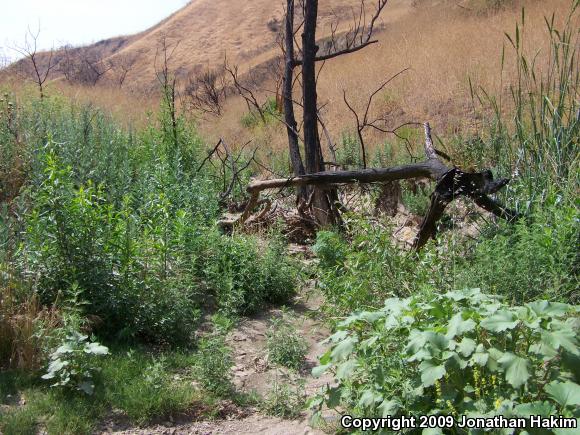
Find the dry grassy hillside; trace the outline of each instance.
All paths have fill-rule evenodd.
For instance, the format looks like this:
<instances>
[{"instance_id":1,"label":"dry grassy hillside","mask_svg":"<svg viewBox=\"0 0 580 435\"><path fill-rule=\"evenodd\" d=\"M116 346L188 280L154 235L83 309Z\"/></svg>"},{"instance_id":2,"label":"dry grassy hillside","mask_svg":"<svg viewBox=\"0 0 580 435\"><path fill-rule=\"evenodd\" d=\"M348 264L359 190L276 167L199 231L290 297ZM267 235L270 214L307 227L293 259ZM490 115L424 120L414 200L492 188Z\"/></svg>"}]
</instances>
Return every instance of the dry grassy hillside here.
<instances>
[{"instance_id":1,"label":"dry grassy hillside","mask_svg":"<svg viewBox=\"0 0 580 435\"><path fill-rule=\"evenodd\" d=\"M344 134L355 135L355 120L343 102L343 91L346 91L349 101L360 113L364 112L368 97L379 84L405 68L410 69L397 78L375 98L370 115L388 119L386 127L393 128L403 123L431 121L437 134L444 137L457 133L470 131L478 122L474 113L469 84L470 78L474 88L482 87L494 95L508 96L510 83L514 77L513 49L509 46L505 33L513 34L524 7L526 16L522 36L530 58L540 52L538 64L547 60L548 36L544 18L555 12L557 21L561 22L567 17L571 4L570 0L553 0L510 2L504 9L484 11L480 8L484 1L462 2L463 7L458 7L456 2L422 0L407 4L413 12L399 15L383 30L376 35L380 43L353 54L332 60L325 65L319 80L319 101L324 107L323 116L334 142L340 147ZM220 118L207 118L199 124L205 136L215 140L219 136L229 137L233 143L244 143L250 139L266 150L284 150L287 146L284 126L278 124L250 129L242 127L240 120L248 110L242 101L231 100L224 116ZM368 131L366 139L371 146L383 144L387 141L401 145L400 141L390 135ZM420 143L422 132L404 128L400 132ZM383 18L389 19L394 10L386 7ZM505 64L501 64L503 46L505 49Z\"/></svg>"},{"instance_id":2,"label":"dry grassy hillside","mask_svg":"<svg viewBox=\"0 0 580 435\"><path fill-rule=\"evenodd\" d=\"M222 63L225 55L234 64L240 65L243 70L264 62L271 58L277 51L276 38L276 27L283 17L283 1L255 0L248 2L241 2L226 0L195 0L168 19L151 29L143 33L120 51L117 56L132 53L140 53L132 79L138 82L150 80L153 75L156 50L160 38L164 36L172 43L180 42L173 57L172 67L179 72L195 71L205 67L211 67ZM320 25L320 36L330 33L330 23L337 19L343 23L350 21L352 8L358 6L359 0L334 0L330 2L321 2ZM385 23L411 11L411 0L393 0L391 7L391 11L382 18ZM367 9L371 9L373 3L369 2Z\"/></svg>"},{"instance_id":3,"label":"dry grassy hillside","mask_svg":"<svg viewBox=\"0 0 580 435\"><path fill-rule=\"evenodd\" d=\"M376 36L380 42L357 53L335 59L325 64L319 83L320 102L324 105L323 115L334 142L340 145L342 136L354 132L354 121L343 101L344 90L355 108L363 110L368 96L382 81L405 68L410 69L395 80L376 98L372 114L389 119L387 127L394 127L404 122L430 120L440 136L473 127L474 120L468 80L494 93L506 93L513 71L508 48L502 76L501 52L507 41L504 32L512 33L516 22L521 19L521 6L526 8L525 41L531 54L543 49L547 40L543 17L554 12L561 21L571 6L571 0L391 0L382 15ZM276 24L283 19L283 1L261 0L240 3L229 0L194 0L181 10L140 34L103 41L88 48L99 51L108 59L114 61L122 57L135 56L135 62L121 91L105 77L96 87L71 85L56 79L59 89L72 98L88 101L109 108L129 123L146 121L148 109L156 109L155 58L160 39L165 36L170 46L180 41L171 60L171 68L184 84L186 76L199 70L221 64L225 56L243 72L265 63L281 52L276 43ZM198 124L204 136L211 141L223 136L234 145L251 139L266 152L286 149L285 127L278 123L252 128L243 127L241 120L248 110L241 98L229 97L223 117L199 117ZM346 30L352 21L353 8L361 4L359 0L320 1L319 38L328 36L331 22L340 22L339 30ZM257 93L262 101L272 96L273 83L261 83ZM374 132L368 135L368 144L381 144L394 138ZM504 4L499 10L488 6L496 3ZM366 1L369 12L374 6L374 2ZM406 135L413 137L413 131L405 131Z\"/></svg>"},{"instance_id":4,"label":"dry grassy hillside","mask_svg":"<svg viewBox=\"0 0 580 435\"><path fill-rule=\"evenodd\" d=\"M245 71L269 60L279 52L276 40L283 15L283 1L257 0L242 2L227 0L194 0L153 27L138 34L113 38L82 48L88 55L101 57L104 62L118 62L129 58L136 59L127 77L128 87L134 90L150 90L155 82L155 64L161 38L165 38L170 49L175 48L171 61L171 68L180 77L222 64L226 56L231 64L235 64ZM353 14L359 14L360 0L333 0L333 2L321 2L319 36L324 37L331 33L330 23L340 23L338 30L346 31L352 20ZM382 17L380 27L412 11L413 0L391 0L390 11ZM366 9L369 14L374 7L373 2L367 2ZM62 59L64 50L56 52L56 59ZM53 75L55 79L62 78L56 70Z\"/></svg>"}]
</instances>

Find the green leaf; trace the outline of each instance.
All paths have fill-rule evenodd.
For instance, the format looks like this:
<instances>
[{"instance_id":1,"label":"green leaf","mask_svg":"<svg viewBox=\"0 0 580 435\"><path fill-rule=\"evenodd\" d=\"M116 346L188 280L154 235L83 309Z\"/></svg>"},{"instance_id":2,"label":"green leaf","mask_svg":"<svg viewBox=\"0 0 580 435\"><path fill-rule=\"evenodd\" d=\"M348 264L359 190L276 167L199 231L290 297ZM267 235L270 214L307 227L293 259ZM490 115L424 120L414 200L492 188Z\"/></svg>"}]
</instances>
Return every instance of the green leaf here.
<instances>
[{"instance_id":1,"label":"green leaf","mask_svg":"<svg viewBox=\"0 0 580 435\"><path fill-rule=\"evenodd\" d=\"M481 326L486 329L492 332L502 332L507 330L514 329L518 325L519 321L514 313L509 311L503 310L485 319L481 322Z\"/></svg>"},{"instance_id":2,"label":"green leaf","mask_svg":"<svg viewBox=\"0 0 580 435\"><path fill-rule=\"evenodd\" d=\"M358 366L358 364L356 360L352 359L350 359L337 366L336 378L339 379L344 379L349 377L354 371Z\"/></svg>"},{"instance_id":3,"label":"green leaf","mask_svg":"<svg viewBox=\"0 0 580 435\"><path fill-rule=\"evenodd\" d=\"M354 346L358 341L355 337L349 337L344 340L338 344L336 346L332 351L331 354L332 361L337 362L335 361L340 361L345 359L352 353Z\"/></svg>"},{"instance_id":4,"label":"green leaf","mask_svg":"<svg viewBox=\"0 0 580 435\"><path fill-rule=\"evenodd\" d=\"M569 329L563 329L565 330L549 331L543 331L541 335L541 341L552 346L556 349L563 348L575 355L579 355L580 353L575 332Z\"/></svg>"},{"instance_id":5,"label":"green leaf","mask_svg":"<svg viewBox=\"0 0 580 435\"><path fill-rule=\"evenodd\" d=\"M463 313L458 313L450 319L447 329L446 338L451 339L458 335L461 335L467 332L469 332L475 329L476 323L471 319L463 320Z\"/></svg>"},{"instance_id":6,"label":"green leaf","mask_svg":"<svg viewBox=\"0 0 580 435\"><path fill-rule=\"evenodd\" d=\"M57 372L61 370L65 367L69 365L69 361L63 361L59 359L57 359L50 362L48 369L49 374ZM44 379L48 379L50 378L46 378Z\"/></svg>"},{"instance_id":7,"label":"green leaf","mask_svg":"<svg viewBox=\"0 0 580 435\"><path fill-rule=\"evenodd\" d=\"M328 388L327 392L328 396L326 403L329 408L334 408L340 405L342 390L341 392L341 387L331 387L333 388Z\"/></svg>"},{"instance_id":8,"label":"green leaf","mask_svg":"<svg viewBox=\"0 0 580 435\"><path fill-rule=\"evenodd\" d=\"M382 400L382 396L379 394L371 390L365 390L362 395L358 403L358 406L365 408L369 408L374 406L375 403Z\"/></svg>"},{"instance_id":9,"label":"green leaf","mask_svg":"<svg viewBox=\"0 0 580 435\"><path fill-rule=\"evenodd\" d=\"M528 380L530 376L528 369L528 360L520 357L510 352L506 352L497 362L501 364L505 371L505 378L513 387L518 388Z\"/></svg>"},{"instance_id":10,"label":"green leaf","mask_svg":"<svg viewBox=\"0 0 580 435\"><path fill-rule=\"evenodd\" d=\"M556 356L558 352L550 343L545 340L540 341L535 343L530 346L527 353L535 354L541 357L545 360L551 359Z\"/></svg>"},{"instance_id":11,"label":"green leaf","mask_svg":"<svg viewBox=\"0 0 580 435\"><path fill-rule=\"evenodd\" d=\"M326 372L331 365L332 364L326 364L324 365L320 365L316 367L313 368L311 373L313 377L317 378L321 376Z\"/></svg>"},{"instance_id":12,"label":"green leaf","mask_svg":"<svg viewBox=\"0 0 580 435\"><path fill-rule=\"evenodd\" d=\"M498 370L499 366L498 362L501 357L503 356L503 352L496 348L491 348L487 351L489 356L487 361L486 366L490 371L494 372Z\"/></svg>"},{"instance_id":13,"label":"green leaf","mask_svg":"<svg viewBox=\"0 0 580 435\"><path fill-rule=\"evenodd\" d=\"M348 332L345 330L339 330L328 338L328 339L324 341L329 342L336 343L343 340L348 336Z\"/></svg>"},{"instance_id":14,"label":"green leaf","mask_svg":"<svg viewBox=\"0 0 580 435\"><path fill-rule=\"evenodd\" d=\"M405 350L409 355L414 355L425 346L427 339L426 335L421 331L415 329L410 331L409 335L409 339Z\"/></svg>"},{"instance_id":15,"label":"green leaf","mask_svg":"<svg viewBox=\"0 0 580 435\"><path fill-rule=\"evenodd\" d=\"M526 307L530 308L536 315L541 316L545 316L560 317L564 315L570 311L571 306L567 304L554 302L550 302L545 300L539 300L526 304Z\"/></svg>"},{"instance_id":16,"label":"green leaf","mask_svg":"<svg viewBox=\"0 0 580 435\"><path fill-rule=\"evenodd\" d=\"M549 416L554 412L554 408L549 402L545 401L544 402L536 401L537 402L526 403L517 405L514 409L517 416L528 417L534 415Z\"/></svg>"},{"instance_id":17,"label":"green leaf","mask_svg":"<svg viewBox=\"0 0 580 435\"><path fill-rule=\"evenodd\" d=\"M432 355L427 349L423 348L416 353L407 359L408 362L421 361L428 359L432 359Z\"/></svg>"},{"instance_id":18,"label":"green leaf","mask_svg":"<svg viewBox=\"0 0 580 435\"><path fill-rule=\"evenodd\" d=\"M562 355L562 367L570 371L572 375L572 380L576 382L576 383L580 383L580 357L569 353L565 351Z\"/></svg>"},{"instance_id":19,"label":"green leaf","mask_svg":"<svg viewBox=\"0 0 580 435\"><path fill-rule=\"evenodd\" d=\"M484 367L487 363L489 358L489 354L487 353L485 348L482 344L478 344L475 350L475 353L472 355L471 362L472 367L475 364L480 365L478 366Z\"/></svg>"},{"instance_id":20,"label":"green leaf","mask_svg":"<svg viewBox=\"0 0 580 435\"><path fill-rule=\"evenodd\" d=\"M47 380L55 378L55 372L51 371L41 376L41 378Z\"/></svg>"},{"instance_id":21,"label":"green leaf","mask_svg":"<svg viewBox=\"0 0 580 435\"><path fill-rule=\"evenodd\" d=\"M448 348L450 342L448 338L443 335L436 332L430 331L425 331L422 333L426 336L426 341L435 349L441 352Z\"/></svg>"},{"instance_id":22,"label":"green leaf","mask_svg":"<svg viewBox=\"0 0 580 435\"><path fill-rule=\"evenodd\" d=\"M330 363L331 361L331 349L329 349L319 358L320 365L326 365Z\"/></svg>"},{"instance_id":23,"label":"green leaf","mask_svg":"<svg viewBox=\"0 0 580 435\"><path fill-rule=\"evenodd\" d=\"M422 435L444 435L444 432L439 428L427 428L422 430Z\"/></svg>"},{"instance_id":24,"label":"green leaf","mask_svg":"<svg viewBox=\"0 0 580 435\"><path fill-rule=\"evenodd\" d=\"M91 382L87 381L85 381L78 385L78 389L84 392L88 395L92 395L94 391L94 386Z\"/></svg>"},{"instance_id":25,"label":"green leaf","mask_svg":"<svg viewBox=\"0 0 580 435\"><path fill-rule=\"evenodd\" d=\"M469 357L475 351L476 347L476 342L473 340L469 338L464 338L461 342L458 347L458 351L465 357Z\"/></svg>"},{"instance_id":26,"label":"green leaf","mask_svg":"<svg viewBox=\"0 0 580 435\"><path fill-rule=\"evenodd\" d=\"M383 401L377 408L381 413L383 418L387 418L386 417L395 415L397 412L401 407L401 403L397 400L391 400L387 401Z\"/></svg>"},{"instance_id":27,"label":"green leaf","mask_svg":"<svg viewBox=\"0 0 580 435\"><path fill-rule=\"evenodd\" d=\"M567 406L571 406L580 405L580 385L570 381L564 382L553 381L544 388L547 394L554 400L563 407Z\"/></svg>"},{"instance_id":28,"label":"green leaf","mask_svg":"<svg viewBox=\"0 0 580 435\"><path fill-rule=\"evenodd\" d=\"M371 348L376 342L379 338L379 337L375 335L365 340L360 343L360 348L364 350Z\"/></svg>"},{"instance_id":29,"label":"green leaf","mask_svg":"<svg viewBox=\"0 0 580 435\"><path fill-rule=\"evenodd\" d=\"M101 355L105 355L109 354L109 350L107 347L95 342L93 342L86 345L85 346L84 352L90 354Z\"/></svg>"},{"instance_id":30,"label":"green leaf","mask_svg":"<svg viewBox=\"0 0 580 435\"><path fill-rule=\"evenodd\" d=\"M58 347L54 353L58 355L63 354L71 353L75 350L72 347L69 343L66 343Z\"/></svg>"},{"instance_id":31,"label":"green leaf","mask_svg":"<svg viewBox=\"0 0 580 435\"><path fill-rule=\"evenodd\" d=\"M445 367L442 365L436 365L431 361L426 360L421 363L419 367L421 374L421 379L423 386L428 387L434 385L436 381L440 379L445 375L446 371Z\"/></svg>"},{"instance_id":32,"label":"green leaf","mask_svg":"<svg viewBox=\"0 0 580 435\"><path fill-rule=\"evenodd\" d=\"M370 323L374 323L379 319L385 317L386 313L385 313L381 311L374 311L370 312L364 312L360 314L360 320L363 321Z\"/></svg>"}]
</instances>

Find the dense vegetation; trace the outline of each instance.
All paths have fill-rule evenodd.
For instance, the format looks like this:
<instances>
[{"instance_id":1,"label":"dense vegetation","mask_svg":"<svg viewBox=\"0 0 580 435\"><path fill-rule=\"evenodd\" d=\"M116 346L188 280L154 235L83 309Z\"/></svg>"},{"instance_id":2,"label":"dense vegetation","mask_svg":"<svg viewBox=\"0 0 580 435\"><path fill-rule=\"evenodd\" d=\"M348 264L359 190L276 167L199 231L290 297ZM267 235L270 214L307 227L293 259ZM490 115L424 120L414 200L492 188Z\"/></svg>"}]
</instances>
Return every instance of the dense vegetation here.
<instances>
[{"instance_id":1,"label":"dense vegetation","mask_svg":"<svg viewBox=\"0 0 580 435\"><path fill-rule=\"evenodd\" d=\"M49 421L48 430L55 433L86 431L108 407L117 407L138 423L187 409L200 394L194 388L181 385L175 392L170 367L195 379L199 373L212 373L212 377L202 376L203 388L220 396L228 378L227 349L219 336L196 343L196 332L204 315L216 312L231 319L253 313L268 303L284 303L294 294L298 276L297 264L286 256L284 242L279 237L264 247L255 236L221 234L215 225L219 212L216 176L211 167L198 169L207 151L194 129L181 120L176 141L165 111L143 131L129 133L115 126L115 122L93 107L71 105L55 95L41 100L28 96L17 101L7 92L0 105L1 191L14 196L1 210L0 303L0 365L15 370L2 373L2 397L12 390L37 385L41 376L30 378L27 373L42 373L46 385L62 391L38 393L28 406L15 414L0 416L6 431L15 426L34 428L36 414L48 413L60 394L77 394L81 409L63 408ZM100 343L125 350L112 351L114 362ZM198 345L200 349L196 362L186 352ZM151 357L143 345L161 346ZM153 401L141 404L117 403L126 400ZM155 394L143 398L143 389L152 388ZM118 382L123 370L128 372L125 381ZM221 371L213 364L218 360L223 367ZM86 394L95 396L90 402Z\"/></svg>"},{"instance_id":2,"label":"dense vegetation","mask_svg":"<svg viewBox=\"0 0 580 435\"><path fill-rule=\"evenodd\" d=\"M509 37L518 67L518 83L511 88L513 120L505 120L500 102L483 91L472 93L493 114L479 134L454 148L460 153L466 153L480 166L493 166L500 172L517 174L503 199L526 213L524 218L513 224L486 222L477 241L463 236L456 227L459 211L453 211L445 224L451 231L420 253L402 253L389 233L356 218L351 219L348 238L330 231L319 232L314 248L320 258L320 286L328 299L330 309L352 314L336 324L336 333L329 338L330 347L313 373L331 372L337 382L311 401L317 418L327 406L357 416L432 415L503 416L558 415L580 419L580 374L578 266L579 215L578 210L578 149L580 133L580 108L575 93L580 83L577 31L569 22L564 29L555 30L553 18L545 20L552 43L547 68L539 73L522 51L521 26ZM454 428L451 433L477 433Z\"/></svg>"},{"instance_id":3,"label":"dense vegetation","mask_svg":"<svg viewBox=\"0 0 580 435\"><path fill-rule=\"evenodd\" d=\"M40 424L50 433L90 433L117 414L140 426L173 416L214 417L220 414L219 400L230 399L240 406L252 403L273 416L296 417L304 407L301 386L275 385L272 395L263 399L237 392L232 382L233 357L225 337L240 317L256 313L268 305L288 303L298 287L302 266L287 254L286 240L275 228L258 235L220 233L216 223L225 205L218 200L226 173L206 163L207 150L192 121L176 114L166 99L147 127L136 131L121 128L101 110L52 94L40 99L6 90L0 102L0 425L1 433L35 433ZM360 416L419 415L561 415L580 418L578 243L580 236L578 205L580 114L579 101L578 34L571 21L560 31L549 18L546 23L553 48L539 72L523 50L521 26L508 38L519 73L508 103L472 87L473 103L478 102L484 121L470 136L447 138L455 160L515 176L501 199L525 216L514 224L481 218L476 239L461 232L460 225L475 213L464 204L454 205L441 225L440 237L420 252L410 252L394 240L390 219L371 220L355 211L345 216L345 229L319 231L313 248L318 260L312 274L325 298L324 311L334 332L314 374L330 373L336 382L309 401L315 417L321 417L330 408ZM309 346L296 332L291 314L283 312L266 333L266 350L270 363L299 373ZM336 156L348 166L360 165L359 144L346 134ZM403 203L413 213L424 214L429 201L426 195L403 191ZM373 157L379 165L391 165L392 146L388 144ZM287 155L272 156L271 167L288 170ZM251 130L262 124L254 115L242 121ZM264 107L269 122L274 120L275 103ZM243 178L260 169L250 166Z\"/></svg>"}]
</instances>

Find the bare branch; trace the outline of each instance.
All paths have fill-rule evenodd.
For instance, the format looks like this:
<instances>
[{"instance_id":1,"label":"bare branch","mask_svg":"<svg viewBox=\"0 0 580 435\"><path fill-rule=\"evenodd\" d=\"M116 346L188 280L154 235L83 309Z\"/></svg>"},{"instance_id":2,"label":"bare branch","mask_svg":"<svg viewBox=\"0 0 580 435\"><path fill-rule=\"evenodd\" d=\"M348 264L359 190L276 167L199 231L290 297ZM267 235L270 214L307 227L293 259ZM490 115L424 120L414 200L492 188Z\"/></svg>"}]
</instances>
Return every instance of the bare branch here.
<instances>
[{"instance_id":1,"label":"bare branch","mask_svg":"<svg viewBox=\"0 0 580 435\"><path fill-rule=\"evenodd\" d=\"M222 116L223 107L227 94L227 89L225 77L223 72L207 69L195 77L191 76L185 89L185 94L192 108L201 112L217 116Z\"/></svg>"},{"instance_id":2,"label":"bare branch","mask_svg":"<svg viewBox=\"0 0 580 435\"><path fill-rule=\"evenodd\" d=\"M336 30L336 26L331 26L331 38L328 44L329 52L325 54L320 54L315 57L315 62L325 61L340 56L356 52L379 41L371 39L373 35L377 21L389 0L378 0L375 11L368 26L366 23L366 9L364 0L361 0L360 10L357 17L353 11L353 25L345 36L345 43L343 48L338 49ZM295 59L295 66L302 65L302 59Z\"/></svg>"},{"instance_id":3,"label":"bare branch","mask_svg":"<svg viewBox=\"0 0 580 435\"><path fill-rule=\"evenodd\" d=\"M249 111L253 113L257 112L261 119L263 123L266 123L265 113L261 104L259 103L257 98L251 89L243 84L241 82L238 71L238 66L230 67L226 60L224 63L224 69L231 77L235 88L237 92L245 101Z\"/></svg>"},{"instance_id":4,"label":"bare branch","mask_svg":"<svg viewBox=\"0 0 580 435\"><path fill-rule=\"evenodd\" d=\"M28 60L33 71L34 82L35 82L39 89L40 98L44 99L44 86L51 72L57 65L54 56L54 48L51 48L47 55L41 57L38 51L38 40L40 33L40 26L36 33L33 33L29 27L25 37L25 41L23 47L14 47L13 50L14 50L22 55Z\"/></svg>"},{"instance_id":5,"label":"bare branch","mask_svg":"<svg viewBox=\"0 0 580 435\"><path fill-rule=\"evenodd\" d=\"M380 120L369 121L369 113L374 97L380 92L393 80L408 70L410 68L405 68L382 83L376 90L372 92L368 99L364 115L361 119L356 111L352 106L347 99L345 90L343 90L343 99L347 107L353 115L355 119L357 128L357 133L362 152L363 164L363 168L367 168L366 149L363 134L364 128L371 127L385 133L395 133L395 131L382 129L375 124Z\"/></svg>"}]
</instances>

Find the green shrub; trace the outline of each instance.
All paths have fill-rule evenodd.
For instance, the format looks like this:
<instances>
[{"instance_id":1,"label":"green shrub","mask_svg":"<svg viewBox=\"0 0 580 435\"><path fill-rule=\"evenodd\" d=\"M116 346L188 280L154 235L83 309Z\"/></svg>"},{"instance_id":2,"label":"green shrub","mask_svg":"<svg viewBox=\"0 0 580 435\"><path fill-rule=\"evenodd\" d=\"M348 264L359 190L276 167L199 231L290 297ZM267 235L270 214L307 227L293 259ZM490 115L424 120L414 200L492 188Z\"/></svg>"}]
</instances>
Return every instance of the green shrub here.
<instances>
[{"instance_id":1,"label":"green shrub","mask_svg":"<svg viewBox=\"0 0 580 435\"><path fill-rule=\"evenodd\" d=\"M530 216L529 221L522 220L514 225L502 223L498 231L488 234L476 243L473 251L464 262L459 262L457 281L461 286L479 286L490 292L501 294L515 303L521 303L540 298L576 304L580 303L580 294L578 290L578 263L577 242L580 238L579 217L577 208L558 198L544 202L543 207Z\"/></svg>"},{"instance_id":2,"label":"green shrub","mask_svg":"<svg viewBox=\"0 0 580 435\"><path fill-rule=\"evenodd\" d=\"M318 273L318 284L326 298L328 308L335 314L345 314L356 310L379 306L386 297L410 295L423 288L447 279L447 275L439 272L441 259L428 248L419 254L406 251L395 244L389 231L353 217L349 222L349 241L338 235L328 232L318 232L315 251L320 258Z\"/></svg>"},{"instance_id":3,"label":"green shrub","mask_svg":"<svg viewBox=\"0 0 580 435\"><path fill-rule=\"evenodd\" d=\"M259 247L257 239L249 236L235 235L231 237L217 236L213 239L213 246L210 250L210 257L207 263L206 275L209 285L216 289L217 306L225 313L231 315L244 315L254 313L266 303L281 303L287 301L294 293L297 281L297 268L284 252L285 248L283 244L274 241L266 247Z\"/></svg>"},{"instance_id":4,"label":"green shrub","mask_svg":"<svg viewBox=\"0 0 580 435\"><path fill-rule=\"evenodd\" d=\"M412 213L419 216L425 216L429 208L431 201L429 193L419 190L415 193L403 187L402 194L402 201L406 208Z\"/></svg>"},{"instance_id":5,"label":"green shrub","mask_svg":"<svg viewBox=\"0 0 580 435\"><path fill-rule=\"evenodd\" d=\"M269 415L289 419L295 419L299 417L306 404L304 388L304 382L300 382L296 385L292 385L284 383L281 384L276 381L273 387L263 401L261 407L266 414Z\"/></svg>"},{"instance_id":6,"label":"green shrub","mask_svg":"<svg viewBox=\"0 0 580 435\"><path fill-rule=\"evenodd\" d=\"M84 186L75 186L71 167L64 167L54 150L48 149L45 155L44 177L37 189L30 194L34 205L27 217L26 242L23 247L22 269L35 275L35 287L45 305L68 298L67 292L74 287L80 289L85 313L97 316L101 319L101 333L119 338L137 338L148 341L185 342L189 340L199 317L199 292L195 277L195 257L200 223L196 216L174 206L166 195L159 193L154 200L152 192L142 197L144 203L134 204L128 195L118 207L107 198L105 185L96 186L90 181Z\"/></svg>"},{"instance_id":7,"label":"green shrub","mask_svg":"<svg viewBox=\"0 0 580 435\"><path fill-rule=\"evenodd\" d=\"M97 369L93 361L95 356L103 356L109 353L108 348L94 341L88 341L88 336L82 334L77 331L72 331L65 336L65 340L50 355L50 362L47 369L47 373L42 376L42 379L49 380L52 387L58 387L77 390L89 395L93 394L95 387L93 381L94 373Z\"/></svg>"},{"instance_id":8,"label":"green shrub","mask_svg":"<svg viewBox=\"0 0 580 435\"><path fill-rule=\"evenodd\" d=\"M352 168L358 168L362 167L362 153L359 139L347 132L343 132L341 139L341 143L336 152L337 163L344 166L345 169Z\"/></svg>"},{"instance_id":9,"label":"green shrub","mask_svg":"<svg viewBox=\"0 0 580 435\"><path fill-rule=\"evenodd\" d=\"M539 300L522 306L510 307L497 298L474 289L437 294L421 293L405 299L394 298L386 300L383 309L356 313L339 324L338 331L329 339L331 347L320 360L321 365L314 370L315 375L331 370L338 385L327 389L325 394L316 398L311 404L319 411L324 404L331 408L340 407L357 415L378 417L398 415L506 416L555 415L578 417L580 351L577 338L580 327L579 307Z\"/></svg>"},{"instance_id":10,"label":"green shrub","mask_svg":"<svg viewBox=\"0 0 580 435\"><path fill-rule=\"evenodd\" d=\"M232 376L231 369L234 363L232 358L231 349L227 347L223 335L218 334L201 339L199 343L199 347L194 369L194 377L206 390L218 396L226 396L232 393L234 389L232 382Z\"/></svg>"},{"instance_id":11,"label":"green shrub","mask_svg":"<svg viewBox=\"0 0 580 435\"><path fill-rule=\"evenodd\" d=\"M336 232L322 230L317 233L316 242L313 247L313 251L319 259L319 265L323 268L331 268L342 265L346 257L348 249L348 246L344 239Z\"/></svg>"},{"instance_id":12,"label":"green shrub","mask_svg":"<svg viewBox=\"0 0 580 435\"><path fill-rule=\"evenodd\" d=\"M3 409L0 415L0 431L5 434L37 433L42 427L49 435L72 434L93 434L105 418L114 418L139 426L181 415L193 410L197 413L215 412L213 400L202 395L194 386L189 372L195 355L189 353L159 353L155 356L142 349L112 348L109 356L95 360L95 387L93 395L75 394L69 390L45 388L45 383L36 378L30 379L26 374L0 372L0 401L8 393L17 398L20 392L26 399L26 403L20 406Z\"/></svg>"},{"instance_id":13,"label":"green shrub","mask_svg":"<svg viewBox=\"0 0 580 435\"><path fill-rule=\"evenodd\" d=\"M268 124L282 117L277 108L276 98L270 97L266 101L261 108L263 116L263 120L258 110L252 110L242 116L241 121L242 126L250 129L258 126L262 124Z\"/></svg>"},{"instance_id":14,"label":"green shrub","mask_svg":"<svg viewBox=\"0 0 580 435\"><path fill-rule=\"evenodd\" d=\"M437 240L429 244L419 253L408 251L396 245L389 230L371 225L355 217L348 221L349 231L346 237L332 232L320 231L314 249L320 261L317 271L318 285L325 294L329 308L344 314L371 307L377 308L386 297L411 295L425 288L440 288L447 292L455 286L479 287L488 292L501 294L514 303L523 303L540 298L575 304L580 301L577 287L578 273L576 245L580 235L578 211L569 198L556 196L545 201L542 205L535 204L529 208L535 211L515 224L503 222L484 225L477 240L462 239L461 245L455 240L462 236L451 229L439 233Z\"/></svg>"},{"instance_id":15,"label":"green shrub","mask_svg":"<svg viewBox=\"0 0 580 435\"><path fill-rule=\"evenodd\" d=\"M296 370L298 370L302 367L308 348L306 341L296 330L296 328L291 322L288 314L283 313L281 317L273 319L271 325L266 334L267 340L268 360L273 363Z\"/></svg>"},{"instance_id":16,"label":"green shrub","mask_svg":"<svg viewBox=\"0 0 580 435\"><path fill-rule=\"evenodd\" d=\"M185 412L200 401L200 397L191 384L191 380L185 379L174 371L165 355L154 357L139 351L128 351L120 354L111 359L103 367L101 375L104 383L103 400L113 408L120 410L133 422L137 424L144 424L156 419L162 419Z\"/></svg>"}]
</instances>

